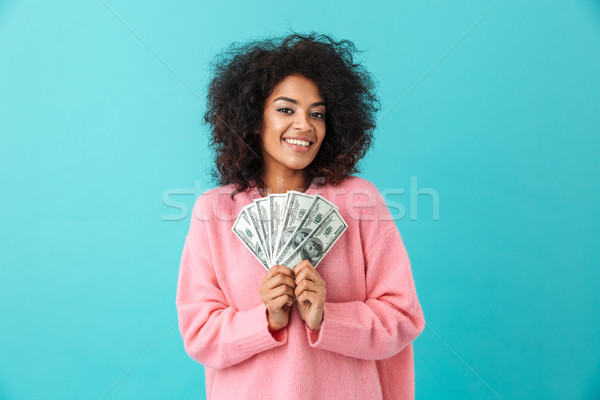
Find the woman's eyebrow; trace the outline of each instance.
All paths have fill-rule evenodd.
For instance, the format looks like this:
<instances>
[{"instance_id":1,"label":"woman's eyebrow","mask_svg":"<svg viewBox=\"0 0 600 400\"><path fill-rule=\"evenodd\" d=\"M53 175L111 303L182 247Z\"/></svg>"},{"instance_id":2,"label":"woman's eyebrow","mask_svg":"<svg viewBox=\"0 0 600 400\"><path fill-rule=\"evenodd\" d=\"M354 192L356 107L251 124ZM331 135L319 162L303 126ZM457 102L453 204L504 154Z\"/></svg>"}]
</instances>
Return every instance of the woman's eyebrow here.
<instances>
[{"instance_id":1,"label":"woman's eyebrow","mask_svg":"<svg viewBox=\"0 0 600 400\"><path fill-rule=\"evenodd\" d=\"M274 102L278 100L283 100L296 104L298 104L298 101L287 97L281 96L280 96L273 101ZM316 102L311 105L312 106L324 105L325 107L326 103L323 101L319 102Z\"/></svg>"}]
</instances>

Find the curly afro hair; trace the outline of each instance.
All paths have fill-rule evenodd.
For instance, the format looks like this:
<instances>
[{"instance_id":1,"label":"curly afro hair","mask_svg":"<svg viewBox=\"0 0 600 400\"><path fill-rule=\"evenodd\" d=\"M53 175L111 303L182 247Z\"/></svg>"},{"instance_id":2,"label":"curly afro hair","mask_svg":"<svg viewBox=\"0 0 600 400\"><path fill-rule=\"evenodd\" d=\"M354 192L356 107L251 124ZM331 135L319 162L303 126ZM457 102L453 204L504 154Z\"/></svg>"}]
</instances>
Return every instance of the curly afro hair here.
<instances>
[{"instance_id":1,"label":"curly afro hair","mask_svg":"<svg viewBox=\"0 0 600 400\"><path fill-rule=\"evenodd\" d=\"M303 170L306 181L318 185L330 184L336 185L353 173L359 172L356 165L365 155L372 143L376 112L380 110L379 100L376 95L374 81L370 73L361 65L354 60L355 46L350 40L336 41L328 35L314 33L302 34L294 32L284 37L250 41L242 44L234 42L223 52L215 57L211 64L212 79L208 86L207 107L204 119L211 127L210 147L215 150L215 168L211 172L213 178L221 185L234 184L235 190L231 196L254 187L263 188L264 163L261 153L260 136L253 133L261 127L265 102L271 94L275 86L290 75L300 75L314 81L326 103L327 111L325 118L326 135L319 151L312 163Z\"/></svg>"}]
</instances>

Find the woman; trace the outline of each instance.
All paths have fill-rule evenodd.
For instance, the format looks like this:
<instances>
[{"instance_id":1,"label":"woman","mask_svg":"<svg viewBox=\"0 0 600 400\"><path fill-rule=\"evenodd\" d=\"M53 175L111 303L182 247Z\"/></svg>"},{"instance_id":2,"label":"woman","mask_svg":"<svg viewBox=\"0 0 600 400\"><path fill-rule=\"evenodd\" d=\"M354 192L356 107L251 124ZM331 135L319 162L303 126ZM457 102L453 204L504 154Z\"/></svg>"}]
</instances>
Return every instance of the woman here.
<instances>
[{"instance_id":1,"label":"woman","mask_svg":"<svg viewBox=\"0 0 600 400\"><path fill-rule=\"evenodd\" d=\"M424 328L425 320L417 297L408 256L399 233L380 192L370 181L351 175L371 144L377 101L369 73L353 60L355 46L349 41L335 42L330 36L311 33L232 46L217 59L209 88L206 121L210 124L216 157L214 175L221 185L202 194L196 202L181 260L176 302L185 349L191 357L205 366L207 398L211 399L414 399L414 367L412 342ZM308 257L294 267L276 265L266 271L230 230L242 207L269 193L286 193L289 189L322 196L335 204L349 227L314 269ZM307 255L321 250L312 243L305 250Z\"/></svg>"}]
</instances>

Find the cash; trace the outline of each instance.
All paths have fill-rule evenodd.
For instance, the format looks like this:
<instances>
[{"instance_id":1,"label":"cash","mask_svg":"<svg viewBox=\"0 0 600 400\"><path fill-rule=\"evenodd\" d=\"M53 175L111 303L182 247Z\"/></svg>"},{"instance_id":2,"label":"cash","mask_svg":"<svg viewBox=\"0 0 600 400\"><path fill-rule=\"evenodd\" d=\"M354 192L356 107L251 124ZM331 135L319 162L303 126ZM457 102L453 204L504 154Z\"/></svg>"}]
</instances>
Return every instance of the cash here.
<instances>
[{"instance_id":1,"label":"cash","mask_svg":"<svg viewBox=\"0 0 600 400\"><path fill-rule=\"evenodd\" d=\"M310 195L300 192L291 190L284 194L270 194L266 197L256 199L250 204L243 207L232 227L232 231L244 244L267 270L276 264L284 265L292 269L304 259L308 259L315 268L336 242L348 226L339 213L337 206L320 195Z\"/></svg>"}]
</instances>

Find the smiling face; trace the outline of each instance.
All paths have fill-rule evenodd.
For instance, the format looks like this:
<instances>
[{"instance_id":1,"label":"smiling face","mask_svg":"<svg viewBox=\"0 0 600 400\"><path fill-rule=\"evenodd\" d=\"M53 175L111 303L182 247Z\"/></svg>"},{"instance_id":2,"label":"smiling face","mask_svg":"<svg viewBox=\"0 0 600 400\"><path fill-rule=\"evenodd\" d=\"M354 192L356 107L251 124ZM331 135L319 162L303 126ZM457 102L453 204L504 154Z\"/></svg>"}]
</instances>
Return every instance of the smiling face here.
<instances>
[{"instance_id":1,"label":"smiling face","mask_svg":"<svg viewBox=\"0 0 600 400\"><path fill-rule=\"evenodd\" d=\"M317 86L312 80L299 75L290 75L274 87L272 94L266 99L264 108L262 125L259 132L261 139L261 147L266 171L284 174L290 170L301 170L307 167L315 158L325 136L325 116L326 108ZM307 141L311 143L307 147Z\"/></svg>"}]
</instances>

